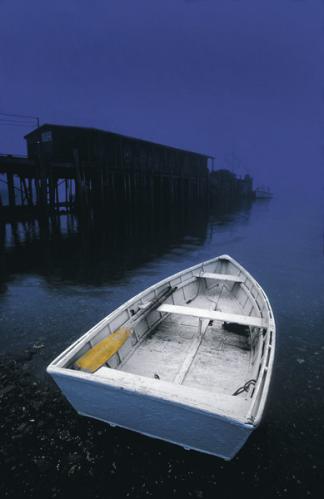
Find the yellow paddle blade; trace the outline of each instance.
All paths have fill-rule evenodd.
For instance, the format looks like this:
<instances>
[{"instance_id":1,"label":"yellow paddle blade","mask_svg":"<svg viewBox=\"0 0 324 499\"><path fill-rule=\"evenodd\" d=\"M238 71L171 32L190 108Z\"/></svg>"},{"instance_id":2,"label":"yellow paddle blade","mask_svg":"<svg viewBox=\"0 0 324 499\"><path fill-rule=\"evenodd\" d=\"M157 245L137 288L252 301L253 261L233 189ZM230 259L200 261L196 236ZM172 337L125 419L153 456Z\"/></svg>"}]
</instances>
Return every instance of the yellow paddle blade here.
<instances>
[{"instance_id":1,"label":"yellow paddle blade","mask_svg":"<svg viewBox=\"0 0 324 499\"><path fill-rule=\"evenodd\" d=\"M98 369L112 357L121 347L126 341L132 333L131 329L125 328L120 328L109 336L105 338L99 342L93 347L78 359L75 363L75 367L84 371L91 373L95 372Z\"/></svg>"}]
</instances>

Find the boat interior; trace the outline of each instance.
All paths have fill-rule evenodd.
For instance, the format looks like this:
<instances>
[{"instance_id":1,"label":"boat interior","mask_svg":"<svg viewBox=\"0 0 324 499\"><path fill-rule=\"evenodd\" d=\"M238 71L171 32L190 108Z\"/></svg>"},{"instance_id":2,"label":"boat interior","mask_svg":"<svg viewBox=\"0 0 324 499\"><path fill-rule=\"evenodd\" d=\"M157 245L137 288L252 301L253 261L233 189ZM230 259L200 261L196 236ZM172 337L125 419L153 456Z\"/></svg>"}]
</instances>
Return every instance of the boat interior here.
<instances>
[{"instance_id":1,"label":"boat interior","mask_svg":"<svg viewBox=\"0 0 324 499\"><path fill-rule=\"evenodd\" d=\"M268 327L271 310L261 287L242 268L225 258L219 258L198 267L194 267L167 280L139 295L118 309L108 321L104 320L89 332L73 351L64 367L75 368L77 359L89 353L95 346L121 328L129 327L130 334L121 343L114 354L94 371L94 375L104 377L110 369L162 381L195 389L247 399L252 397L260 376L261 366L269 362L269 353L266 347L271 346L272 334Z\"/></svg>"}]
</instances>

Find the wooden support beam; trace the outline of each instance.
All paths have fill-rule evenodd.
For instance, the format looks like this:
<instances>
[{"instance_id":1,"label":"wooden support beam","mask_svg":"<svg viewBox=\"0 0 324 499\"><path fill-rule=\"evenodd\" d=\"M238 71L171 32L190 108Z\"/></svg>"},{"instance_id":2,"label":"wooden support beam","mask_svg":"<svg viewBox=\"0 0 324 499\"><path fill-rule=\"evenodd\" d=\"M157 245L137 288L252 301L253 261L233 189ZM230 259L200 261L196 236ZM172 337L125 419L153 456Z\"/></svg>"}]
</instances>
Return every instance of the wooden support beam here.
<instances>
[{"instance_id":1,"label":"wooden support beam","mask_svg":"<svg viewBox=\"0 0 324 499\"><path fill-rule=\"evenodd\" d=\"M225 274L206 272L200 272L196 274L196 277L200 278L216 280L221 281L226 281L228 282L241 283L245 281L241 277L229 274Z\"/></svg>"},{"instance_id":2,"label":"wooden support beam","mask_svg":"<svg viewBox=\"0 0 324 499\"><path fill-rule=\"evenodd\" d=\"M30 202L30 205L33 206L34 204L33 187L32 179L30 178L28 178L28 190Z\"/></svg>"},{"instance_id":3,"label":"wooden support beam","mask_svg":"<svg viewBox=\"0 0 324 499\"><path fill-rule=\"evenodd\" d=\"M30 198L30 194L26 181L27 180L23 177L21 177L21 183L23 194L26 200L29 207L31 207L33 206L31 196Z\"/></svg>"},{"instance_id":4,"label":"wooden support beam","mask_svg":"<svg viewBox=\"0 0 324 499\"><path fill-rule=\"evenodd\" d=\"M157 310L161 312L178 314L180 315L197 317L203 319L215 320L223 322L232 322L237 324L241 324L246 326L257 327L262 328L267 327L266 321L259 317L248 316L231 313L226 313L218 311L213 311L192 307L181 306L169 304L162 304Z\"/></svg>"},{"instance_id":5,"label":"wooden support beam","mask_svg":"<svg viewBox=\"0 0 324 499\"><path fill-rule=\"evenodd\" d=\"M14 178L12 173L7 173L7 177L8 193L9 206L13 208L16 204L15 192L14 183Z\"/></svg>"}]
</instances>

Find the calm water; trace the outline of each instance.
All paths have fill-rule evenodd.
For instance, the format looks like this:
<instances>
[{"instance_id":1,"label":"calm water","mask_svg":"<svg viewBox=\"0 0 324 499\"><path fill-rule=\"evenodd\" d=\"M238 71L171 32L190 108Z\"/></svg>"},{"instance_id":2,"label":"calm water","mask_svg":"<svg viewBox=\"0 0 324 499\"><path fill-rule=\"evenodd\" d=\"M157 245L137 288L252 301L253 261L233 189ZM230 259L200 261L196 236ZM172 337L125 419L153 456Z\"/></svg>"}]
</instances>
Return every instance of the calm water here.
<instances>
[{"instance_id":1,"label":"calm water","mask_svg":"<svg viewBox=\"0 0 324 499\"><path fill-rule=\"evenodd\" d=\"M59 225L41 226L37 223L4 227L1 234L2 246L0 257L0 344L2 352L12 357L36 345L37 353L23 368L31 371L42 387L49 383L44 371L48 362L81 334L124 301L152 283L191 265L223 253L232 255L255 276L267 293L274 310L278 331L276 363L267 410L262 426L256 431L236 458L228 464L217 458L186 451L171 445L78 417L67 407L58 395L58 403L62 405L61 418L69 418L69 424L80 443L80 448L87 445L91 433L95 447L105 446L96 459L89 459L74 473L62 471L57 463L43 470L29 465L26 459L19 457L11 470L16 479L32 474L33 490L25 480L24 495L64 497L74 491L92 491L94 497L124 497L160 496L165 497L232 497L238 493L248 494L252 497L322 497L324 481L323 421L324 413L324 262L323 211L319 199L310 197L290 200L284 196L257 203L226 214L190 214L137 216L133 213L124 214L117 220L110 214L96 226L62 217ZM60 445L52 431L53 444L45 439L41 452L50 454L49 447ZM8 494L14 494L15 488L12 484L6 488Z\"/></svg>"}]
</instances>

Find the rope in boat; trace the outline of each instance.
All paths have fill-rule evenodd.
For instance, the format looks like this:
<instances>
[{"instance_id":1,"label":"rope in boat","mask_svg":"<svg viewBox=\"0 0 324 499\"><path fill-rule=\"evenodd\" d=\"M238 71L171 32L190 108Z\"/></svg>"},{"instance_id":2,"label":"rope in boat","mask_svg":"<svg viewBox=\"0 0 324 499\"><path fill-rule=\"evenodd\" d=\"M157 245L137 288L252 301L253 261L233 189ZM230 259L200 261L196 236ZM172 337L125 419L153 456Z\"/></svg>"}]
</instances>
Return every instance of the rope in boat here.
<instances>
[{"instance_id":1,"label":"rope in boat","mask_svg":"<svg viewBox=\"0 0 324 499\"><path fill-rule=\"evenodd\" d=\"M246 382L243 386L240 387L231 395L235 396L240 394L244 392L248 392L250 386L256 384L256 380L254 379L250 379L250 380Z\"/></svg>"}]
</instances>

